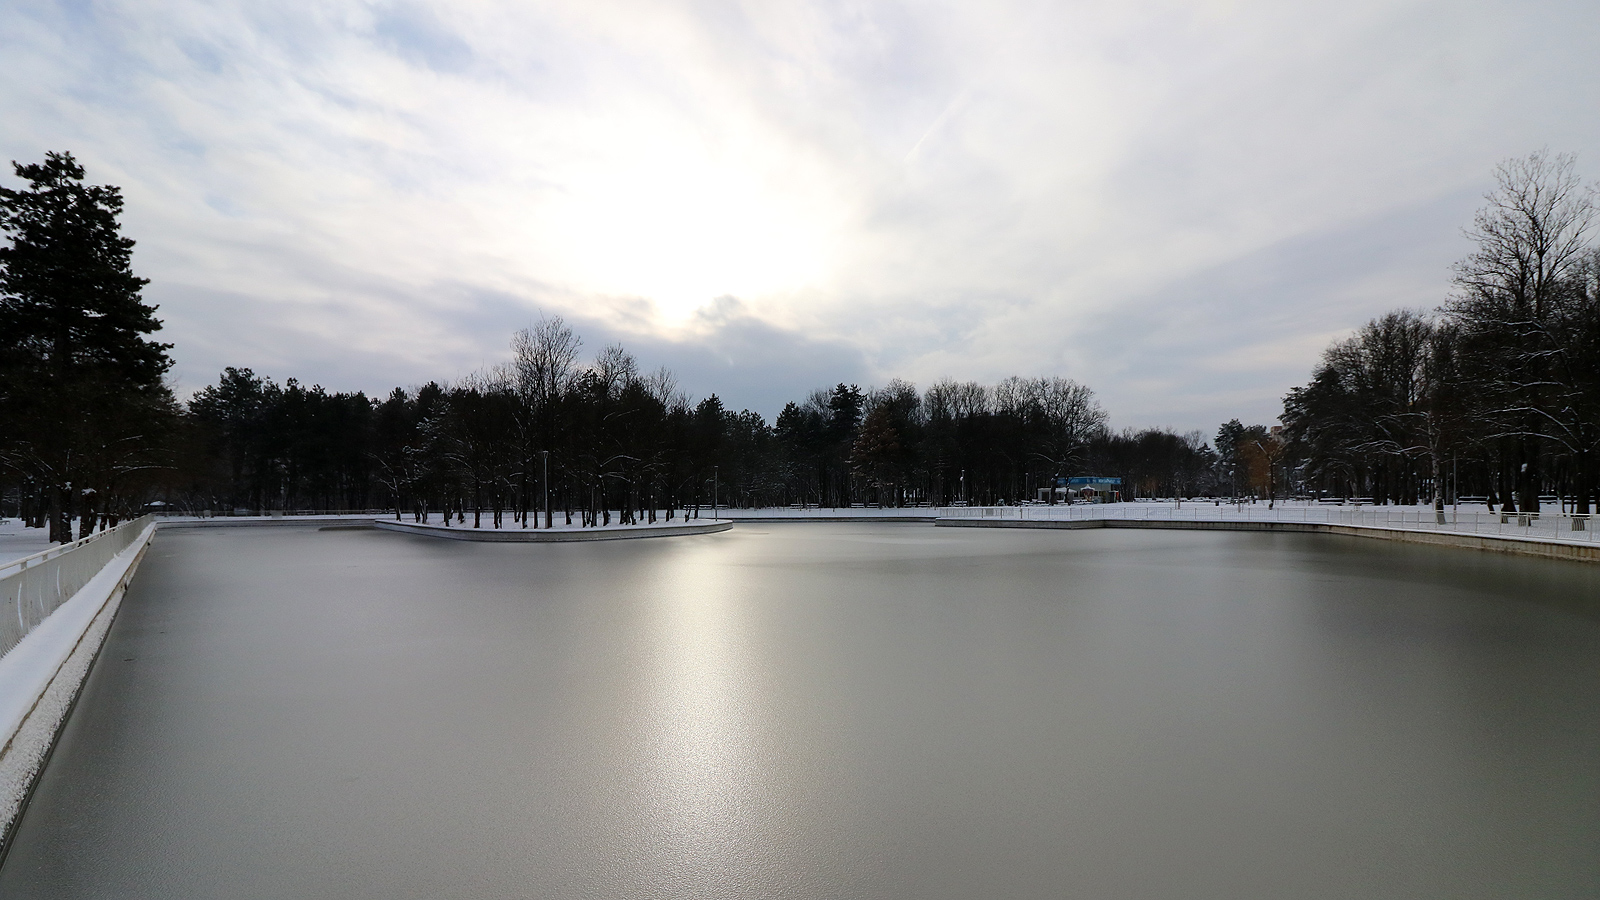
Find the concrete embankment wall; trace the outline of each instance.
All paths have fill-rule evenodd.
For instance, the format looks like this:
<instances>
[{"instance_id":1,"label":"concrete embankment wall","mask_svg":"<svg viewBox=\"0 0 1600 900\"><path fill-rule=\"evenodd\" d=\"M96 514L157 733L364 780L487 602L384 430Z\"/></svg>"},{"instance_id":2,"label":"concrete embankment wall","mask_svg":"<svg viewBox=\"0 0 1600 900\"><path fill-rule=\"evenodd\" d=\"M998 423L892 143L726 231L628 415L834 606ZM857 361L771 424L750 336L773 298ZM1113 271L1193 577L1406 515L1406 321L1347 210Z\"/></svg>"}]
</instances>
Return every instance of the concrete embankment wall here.
<instances>
[{"instance_id":1,"label":"concrete embankment wall","mask_svg":"<svg viewBox=\"0 0 1600 900\"><path fill-rule=\"evenodd\" d=\"M127 547L110 560L100 572L38 624L0 659L0 861L4 854L25 804L105 639L123 597L158 527L152 523Z\"/></svg>"},{"instance_id":2,"label":"concrete embankment wall","mask_svg":"<svg viewBox=\"0 0 1600 900\"><path fill-rule=\"evenodd\" d=\"M1092 519L1057 521L1042 520L940 518L935 524L942 527L1022 528L1071 530L1103 528L1311 533L1333 534L1569 560L1600 562L1600 545L1582 545L1485 535L1325 523L1299 522L1107 519Z\"/></svg>"}]
</instances>

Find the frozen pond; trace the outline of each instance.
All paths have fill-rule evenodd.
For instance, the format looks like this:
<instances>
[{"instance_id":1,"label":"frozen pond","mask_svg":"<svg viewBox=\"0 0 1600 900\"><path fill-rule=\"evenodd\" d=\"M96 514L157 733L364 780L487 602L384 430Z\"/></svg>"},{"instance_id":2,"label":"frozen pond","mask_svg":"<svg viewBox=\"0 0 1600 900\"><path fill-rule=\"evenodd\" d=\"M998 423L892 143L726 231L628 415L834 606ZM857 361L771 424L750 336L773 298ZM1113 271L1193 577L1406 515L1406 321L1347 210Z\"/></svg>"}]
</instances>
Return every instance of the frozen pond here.
<instances>
[{"instance_id":1,"label":"frozen pond","mask_svg":"<svg viewBox=\"0 0 1600 900\"><path fill-rule=\"evenodd\" d=\"M287 528L166 531L155 541L0 872L0 895L9 898L1003 897L1338 898L1600 897L1600 567L1315 535L1119 531L998 531L906 525L774 524L703 537L560 545L463 544L381 532Z\"/></svg>"}]
</instances>

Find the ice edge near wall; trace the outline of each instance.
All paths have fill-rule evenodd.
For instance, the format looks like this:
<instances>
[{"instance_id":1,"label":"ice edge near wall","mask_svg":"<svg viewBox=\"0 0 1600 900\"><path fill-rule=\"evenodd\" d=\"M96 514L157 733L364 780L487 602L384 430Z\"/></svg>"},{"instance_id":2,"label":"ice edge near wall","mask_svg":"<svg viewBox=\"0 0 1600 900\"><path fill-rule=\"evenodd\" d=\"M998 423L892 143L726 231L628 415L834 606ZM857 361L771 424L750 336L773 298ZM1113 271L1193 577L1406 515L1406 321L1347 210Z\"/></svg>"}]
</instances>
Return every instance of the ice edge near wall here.
<instances>
[{"instance_id":1,"label":"ice edge near wall","mask_svg":"<svg viewBox=\"0 0 1600 900\"><path fill-rule=\"evenodd\" d=\"M121 552L77 593L0 659L0 681L10 694L0 717L0 819L0 863L3 861L28 800L109 631L120 603L158 527L152 522L132 545Z\"/></svg>"}]
</instances>

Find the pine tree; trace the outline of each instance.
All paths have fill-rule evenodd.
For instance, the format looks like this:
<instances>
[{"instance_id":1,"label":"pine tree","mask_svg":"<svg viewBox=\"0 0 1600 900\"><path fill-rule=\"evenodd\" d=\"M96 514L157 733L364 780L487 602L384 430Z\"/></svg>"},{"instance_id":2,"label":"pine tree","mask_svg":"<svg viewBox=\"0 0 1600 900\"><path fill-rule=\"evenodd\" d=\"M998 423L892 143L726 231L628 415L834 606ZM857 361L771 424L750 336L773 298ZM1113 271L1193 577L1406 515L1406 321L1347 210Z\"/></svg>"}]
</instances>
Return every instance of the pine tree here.
<instances>
[{"instance_id":1,"label":"pine tree","mask_svg":"<svg viewBox=\"0 0 1600 900\"><path fill-rule=\"evenodd\" d=\"M150 466L157 433L173 411L172 397L163 382L170 346L147 338L162 325L139 295L146 282L131 271L132 240L121 235L118 220L123 204L119 188L84 184L85 171L69 153L50 153L42 164L13 164L15 174L29 184L23 189L0 188L0 228L11 244L0 248L0 422L0 463L32 480L45 493L52 541L70 540L70 518L82 510L86 531L95 515L108 513L122 475Z\"/></svg>"}]
</instances>

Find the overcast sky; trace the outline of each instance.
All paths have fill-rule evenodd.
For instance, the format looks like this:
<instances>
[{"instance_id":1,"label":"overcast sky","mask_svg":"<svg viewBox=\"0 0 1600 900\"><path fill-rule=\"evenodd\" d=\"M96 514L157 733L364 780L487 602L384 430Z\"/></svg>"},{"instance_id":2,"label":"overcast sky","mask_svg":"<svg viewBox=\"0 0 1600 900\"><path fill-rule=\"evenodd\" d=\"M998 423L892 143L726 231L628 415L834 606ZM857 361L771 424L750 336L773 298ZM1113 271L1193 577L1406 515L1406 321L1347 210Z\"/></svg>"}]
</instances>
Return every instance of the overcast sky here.
<instances>
[{"instance_id":1,"label":"overcast sky","mask_svg":"<svg viewBox=\"0 0 1600 900\"><path fill-rule=\"evenodd\" d=\"M996 2L374 2L0 2L0 157L27 162L70 149L96 182L123 186L137 273L150 278L184 396L230 364L348 391L451 379L506 358L509 335L542 314L565 316L592 351L619 340L648 368L671 366L690 392L768 414L823 384L1064 374L1093 386L1117 425L1207 429L1229 418L1270 422L1329 341L1394 306L1435 307L1448 296L1450 264L1471 248L1461 235L1501 159L1543 148L1577 153L1585 176L1600 174L1600 3L1583 2Z\"/></svg>"}]
</instances>

